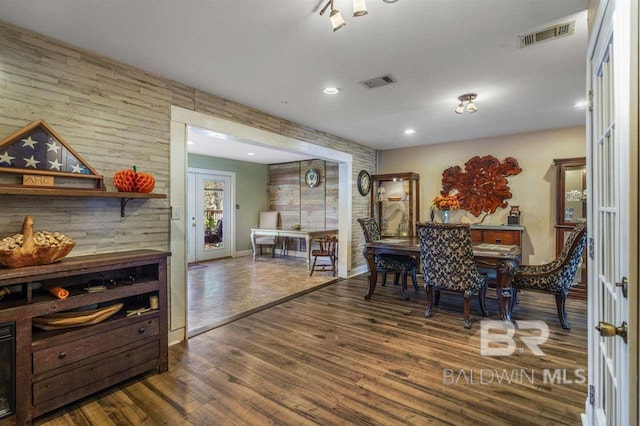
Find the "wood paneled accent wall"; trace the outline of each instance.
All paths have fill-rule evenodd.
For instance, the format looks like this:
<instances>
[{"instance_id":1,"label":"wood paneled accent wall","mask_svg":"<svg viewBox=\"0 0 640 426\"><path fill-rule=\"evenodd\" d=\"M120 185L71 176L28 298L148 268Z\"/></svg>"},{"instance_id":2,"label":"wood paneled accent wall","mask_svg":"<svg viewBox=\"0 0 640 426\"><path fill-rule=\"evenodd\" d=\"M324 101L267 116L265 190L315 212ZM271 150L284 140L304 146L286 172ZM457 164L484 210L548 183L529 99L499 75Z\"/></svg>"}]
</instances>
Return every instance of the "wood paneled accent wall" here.
<instances>
[{"instance_id":1,"label":"wood paneled accent wall","mask_svg":"<svg viewBox=\"0 0 640 426\"><path fill-rule=\"evenodd\" d=\"M268 171L269 177L269 210L280 212L282 227L290 227L298 223L304 228L312 228L338 226L338 190L339 180L338 171L339 167L337 163L316 159L304 161L269 165ZM305 175L308 170L313 168L320 172L320 181L318 186L311 188L305 184ZM290 250L301 250L300 241L293 239L288 246Z\"/></svg>"},{"instance_id":2,"label":"wood paneled accent wall","mask_svg":"<svg viewBox=\"0 0 640 426\"><path fill-rule=\"evenodd\" d=\"M375 170L375 151L351 141L303 126L168 79L95 54L18 27L0 22L0 135L5 136L42 117L95 168L104 175L108 188L113 190L112 177L116 170L136 165L140 171L152 173L156 178L156 192L169 194L169 144L170 106L174 105L233 121L348 153L353 155L353 185L352 258L354 267L365 264L362 256L363 238L355 218L368 215L367 198L359 196L355 184L360 169ZM132 200L127 206L127 216L120 219L118 199L47 198L2 196L0 207L0 237L20 231L24 215L34 213L37 230L60 231L72 237L78 243L71 256L142 248L169 249L169 200Z\"/></svg>"}]
</instances>

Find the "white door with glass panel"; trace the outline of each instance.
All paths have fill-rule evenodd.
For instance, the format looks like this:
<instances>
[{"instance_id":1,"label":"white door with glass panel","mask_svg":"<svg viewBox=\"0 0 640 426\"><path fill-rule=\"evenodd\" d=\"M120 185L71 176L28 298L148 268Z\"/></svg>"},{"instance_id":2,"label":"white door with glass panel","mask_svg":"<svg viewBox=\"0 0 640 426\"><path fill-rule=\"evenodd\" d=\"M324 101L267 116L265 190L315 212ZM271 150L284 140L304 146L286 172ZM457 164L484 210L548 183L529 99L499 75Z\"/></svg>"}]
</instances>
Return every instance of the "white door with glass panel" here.
<instances>
[{"instance_id":1,"label":"white door with glass panel","mask_svg":"<svg viewBox=\"0 0 640 426\"><path fill-rule=\"evenodd\" d=\"M630 161L633 150L630 142L632 121L630 114L631 90L630 32L631 10L628 0L602 0L598 13L588 54L590 67L589 86L592 93L592 110L589 116L588 128L590 133L588 148L591 195L588 200L590 214L589 239L590 272L589 277L589 394L586 405L585 423L591 425L625 425L634 420L629 407L629 394L633 394L630 379L629 350L627 335L629 320L627 278L637 252L630 246L629 233L634 219L637 223L637 212L631 208L636 197L630 191Z\"/></svg>"},{"instance_id":2,"label":"white door with glass panel","mask_svg":"<svg viewBox=\"0 0 640 426\"><path fill-rule=\"evenodd\" d=\"M234 212L232 206L232 180L230 175L224 174L210 174L195 172L188 172L188 213L189 223L188 254L189 262L203 261L231 256L231 238L233 221L231 216Z\"/></svg>"}]
</instances>

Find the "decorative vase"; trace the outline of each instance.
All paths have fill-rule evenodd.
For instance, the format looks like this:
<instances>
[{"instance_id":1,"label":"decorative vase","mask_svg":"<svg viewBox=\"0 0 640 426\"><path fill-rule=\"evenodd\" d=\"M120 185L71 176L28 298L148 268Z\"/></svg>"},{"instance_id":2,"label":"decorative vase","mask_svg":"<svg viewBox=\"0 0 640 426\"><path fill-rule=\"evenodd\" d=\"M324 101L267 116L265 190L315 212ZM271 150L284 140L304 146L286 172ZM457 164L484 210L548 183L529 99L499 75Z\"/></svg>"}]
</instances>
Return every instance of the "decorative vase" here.
<instances>
[{"instance_id":1,"label":"decorative vase","mask_svg":"<svg viewBox=\"0 0 640 426\"><path fill-rule=\"evenodd\" d=\"M451 211L449 210L442 210L442 215L443 223L450 223L450 215Z\"/></svg>"}]
</instances>

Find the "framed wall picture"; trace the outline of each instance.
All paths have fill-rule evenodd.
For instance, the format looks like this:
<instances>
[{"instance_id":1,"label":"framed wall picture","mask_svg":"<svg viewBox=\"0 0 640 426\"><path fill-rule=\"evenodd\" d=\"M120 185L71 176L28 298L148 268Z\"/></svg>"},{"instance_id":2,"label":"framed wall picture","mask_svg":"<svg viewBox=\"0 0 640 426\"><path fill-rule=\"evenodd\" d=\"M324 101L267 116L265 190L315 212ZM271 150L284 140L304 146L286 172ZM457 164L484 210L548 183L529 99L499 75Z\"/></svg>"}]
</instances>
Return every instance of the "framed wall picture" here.
<instances>
[{"instance_id":1,"label":"framed wall picture","mask_svg":"<svg viewBox=\"0 0 640 426\"><path fill-rule=\"evenodd\" d=\"M371 188L371 182L369 173L365 170L361 170L358 176L357 180L357 184L359 192L362 196L366 196L369 192Z\"/></svg>"},{"instance_id":2,"label":"framed wall picture","mask_svg":"<svg viewBox=\"0 0 640 426\"><path fill-rule=\"evenodd\" d=\"M305 177L305 183L311 188L316 187L319 185L320 181L320 174L318 170L316 169L310 169L306 172Z\"/></svg>"}]
</instances>

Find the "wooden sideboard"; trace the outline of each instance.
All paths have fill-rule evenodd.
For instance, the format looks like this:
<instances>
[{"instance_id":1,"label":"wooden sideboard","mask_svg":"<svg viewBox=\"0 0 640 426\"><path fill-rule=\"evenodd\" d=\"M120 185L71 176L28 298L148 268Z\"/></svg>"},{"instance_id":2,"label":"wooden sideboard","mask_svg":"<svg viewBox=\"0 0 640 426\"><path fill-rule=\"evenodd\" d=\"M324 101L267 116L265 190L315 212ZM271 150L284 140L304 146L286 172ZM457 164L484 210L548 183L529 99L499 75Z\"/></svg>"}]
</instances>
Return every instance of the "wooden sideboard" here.
<instances>
[{"instance_id":1,"label":"wooden sideboard","mask_svg":"<svg viewBox=\"0 0 640 426\"><path fill-rule=\"evenodd\" d=\"M481 242L486 243L510 245L516 245L522 248L522 235L525 230L525 226L515 225L471 225L471 234L472 242L477 243Z\"/></svg>"},{"instance_id":2,"label":"wooden sideboard","mask_svg":"<svg viewBox=\"0 0 640 426\"><path fill-rule=\"evenodd\" d=\"M0 269L0 288L7 287L12 293L0 300L0 324L13 324L15 328L14 380L15 384L13 413L0 419L0 426L30 424L33 418L98 391L150 370L163 372L168 370L167 272L167 252L147 250L121 252L68 258L54 264L11 269ZM97 324L50 331L39 330L31 325L34 318L68 310L109 306L118 303L123 303L124 307L112 317ZM71 295L65 299L56 299L45 288L56 285L67 289ZM158 309L128 316L126 311L149 307L151 295L158 298ZM92 286L106 286L104 290L96 292L86 290Z\"/></svg>"}]
</instances>

